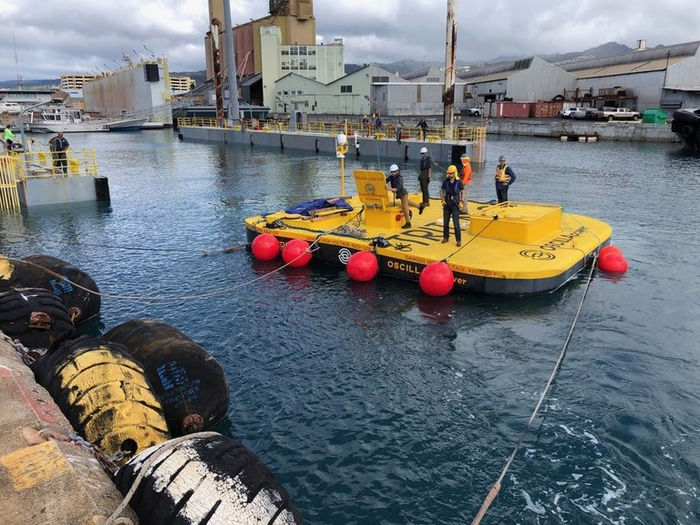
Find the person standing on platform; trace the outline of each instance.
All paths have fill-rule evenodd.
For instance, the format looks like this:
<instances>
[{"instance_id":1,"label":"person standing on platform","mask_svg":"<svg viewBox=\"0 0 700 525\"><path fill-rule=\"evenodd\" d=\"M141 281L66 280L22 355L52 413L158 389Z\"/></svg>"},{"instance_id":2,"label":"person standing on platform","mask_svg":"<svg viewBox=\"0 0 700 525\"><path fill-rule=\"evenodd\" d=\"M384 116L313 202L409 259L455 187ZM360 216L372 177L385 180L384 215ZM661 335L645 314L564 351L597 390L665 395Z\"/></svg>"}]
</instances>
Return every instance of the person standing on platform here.
<instances>
[{"instance_id":1,"label":"person standing on platform","mask_svg":"<svg viewBox=\"0 0 700 525\"><path fill-rule=\"evenodd\" d=\"M67 167L66 152L70 145L67 139L63 137L63 132L58 132L57 136L54 137L49 140L49 144L53 159L54 169L57 172L67 173Z\"/></svg>"},{"instance_id":2,"label":"person standing on platform","mask_svg":"<svg viewBox=\"0 0 700 525\"><path fill-rule=\"evenodd\" d=\"M496 191L499 204L508 200L508 187L515 182L516 176L514 172L506 163L505 157L502 154L499 158L499 162L496 168L495 177Z\"/></svg>"},{"instance_id":3,"label":"person standing on platform","mask_svg":"<svg viewBox=\"0 0 700 525\"><path fill-rule=\"evenodd\" d=\"M370 134L370 121L367 115L364 115L364 116L361 123L362 125L362 130L365 134L365 136L369 136Z\"/></svg>"},{"instance_id":4,"label":"person standing on platform","mask_svg":"<svg viewBox=\"0 0 700 525\"><path fill-rule=\"evenodd\" d=\"M14 139L14 135L8 123L8 125L5 126L4 130L4 134L3 136L6 146L8 152L12 151L12 147Z\"/></svg>"},{"instance_id":5,"label":"person standing on platform","mask_svg":"<svg viewBox=\"0 0 700 525\"><path fill-rule=\"evenodd\" d=\"M421 118L418 123L416 127L421 129L422 140L426 140L427 133L428 127L427 123L425 119Z\"/></svg>"},{"instance_id":6,"label":"person standing on platform","mask_svg":"<svg viewBox=\"0 0 700 525\"><path fill-rule=\"evenodd\" d=\"M465 202L465 191L464 186L460 180L456 179L457 169L455 165L450 165L446 170L447 177L443 182L440 191L440 195L443 208L443 236L442 243L447 243L449 239L449 221L451 217L455 232L456 246L461 246L461 236L460 219L459 214Z\"/></svg>"},{"instance_id":7,"label":"person standing on platform","mask_svg":"<svg viewBox=\"0 0 700 525\"><path fill-rule=\"evenodd\" d=\"M461 181L464 186L465 203L463 209L459 210L461 215L469 215L468 210L468 198L467 198L469 186L472 180L472 168L470 162L470 157L464 154L460 158L462 165L462 170L460 178Z\"/></svg>"},{"instance_id":8,"label":"person standing on platform","mask_svg":"<svg viewBox=\"0 0 700 525\"><path fill-rule=\"evenodd\" d=\"M385 179L388 184L387 189L395 194L401 201L402 212L405 218L406 222L402 227L403 230L411 227L411 217L412 215L409 209L409 206L419 208L419 213L423 213L423 204L418 205L408 200L408 193L403 184L403 179L399 172L399 167L395 164L390 165L390 176Z\"/></svg>"},{"instance_id":9,"label":"person standing on platform","mask_svg":"<svg viewBox=\"0 0 700 525\"><path fill-rule=\"evenodd\" d=\"M375 132L378 133L382 132L382 121L379 115L378 114L375 120Z\"/></svg>"},{"instance_id":10,"label":"person standing on platform","mask_svg":"<svg viewBox=\"0 0 700 525\"><path fill-rule=\"evenodd\" d=\"M432 159L426 147L422 147L420 150L419 175L418 179L422 195L422 204L424 208L430 205L429 198L429 186L432 167Z\"/></svg>"},{"instance_id":11,"label":"person standing on platform","mask_svg":"<svg viewBox=\"0 0 700 525\"><path fill-rule=\"evenodd\" d=\"M396 125L396 139L398 144L401 144L401 141L403 129L403 124L401 120L400 119Z\"/></svg>"}]
</instances>

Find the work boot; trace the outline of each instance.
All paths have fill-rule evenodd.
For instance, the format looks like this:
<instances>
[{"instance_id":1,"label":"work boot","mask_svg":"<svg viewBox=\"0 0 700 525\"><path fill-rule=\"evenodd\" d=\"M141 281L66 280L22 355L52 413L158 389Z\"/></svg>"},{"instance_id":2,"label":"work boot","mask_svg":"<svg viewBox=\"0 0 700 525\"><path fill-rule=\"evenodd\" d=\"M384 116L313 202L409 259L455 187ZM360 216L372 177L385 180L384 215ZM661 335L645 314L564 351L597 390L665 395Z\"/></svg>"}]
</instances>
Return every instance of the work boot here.
<instances>
[{"instance_id":1,"label":"work boot","mask_svg":"<svg viewBox=\"0 0 700 525\"><path fill-rule=\"evenodd\" d=\"M412 223L408 222L406 223L400 228L405 229L411 228L411 224Z\"/></svg>"},{"instance_id":2,"label":"work boot","mask_svg":"<svg viewBox=\"0 0 700 525\"><path fill-rule=\"evenodd\" d=\"M423 213L425 205L424 203L420 203L419 206L419 215L421 215Z\"/></svg>"},{"instance_id":3,"label":"work boot","mask_svg":"<svg viewBox=\"0 0 700 525\"><path fill-rule=\"evenodd\" d=\"M444 244L448 242L448 239L447 238L443 238L441 242L442 243Z\"/></svg>"},{"instance_id":4,"label":"work boot","mask_svg":"<svg viewBox=\"0 0 700 525\"><path fill-rule=\"evenodd\" d=\"M459 247L461 246L461 241L456 241L456 246Z\"/></svg>"}]
</instances>

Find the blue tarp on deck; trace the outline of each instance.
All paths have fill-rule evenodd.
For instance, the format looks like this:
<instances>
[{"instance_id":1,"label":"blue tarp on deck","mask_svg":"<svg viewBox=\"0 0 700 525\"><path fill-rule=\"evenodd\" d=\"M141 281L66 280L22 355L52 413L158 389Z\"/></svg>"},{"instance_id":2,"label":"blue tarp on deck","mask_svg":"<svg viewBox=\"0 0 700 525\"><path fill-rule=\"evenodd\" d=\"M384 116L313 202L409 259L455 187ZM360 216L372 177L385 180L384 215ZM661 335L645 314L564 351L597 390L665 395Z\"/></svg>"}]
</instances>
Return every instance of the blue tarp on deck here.
<instances>
[{"instance_id":1,"label":"blue tarp on deck","mask_svg":"<svg viewBox=\"0 0 700 525\"><path fill-rule=\"evenodd\" d=\"M334 207L341 208L351 211L353 210L352 206L347 203L344 199L333 199L333 202L323 199L314 200L301 203L294 207L285 210L286 213L308 216L310 212L326 208Z\"/></svg>"}]
</instances>

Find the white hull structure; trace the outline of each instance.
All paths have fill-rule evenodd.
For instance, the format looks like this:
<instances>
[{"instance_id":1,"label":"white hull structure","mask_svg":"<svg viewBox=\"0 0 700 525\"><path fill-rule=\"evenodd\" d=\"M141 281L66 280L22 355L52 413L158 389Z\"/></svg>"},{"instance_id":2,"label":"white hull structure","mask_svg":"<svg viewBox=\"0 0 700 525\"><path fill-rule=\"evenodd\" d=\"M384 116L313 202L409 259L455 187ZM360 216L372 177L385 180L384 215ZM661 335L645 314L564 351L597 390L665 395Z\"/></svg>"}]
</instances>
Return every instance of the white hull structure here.
<instances>
[{"instance_id":1,"label":"white hull structure","mask_svg":"<svg viewBox=\"0 0 700 525\"><path fill-rule=\"evenodd\" d=\"M61 108L57 110L44 110L39 115L33 114L28 125L29 131L37 133L56 133L60 132L67 133L113 131L138 131L147 120L146 118L127 118L115 120L102 118L92 118L88 115L84 115L80 109Z\"/></svg>"}]
</instances>

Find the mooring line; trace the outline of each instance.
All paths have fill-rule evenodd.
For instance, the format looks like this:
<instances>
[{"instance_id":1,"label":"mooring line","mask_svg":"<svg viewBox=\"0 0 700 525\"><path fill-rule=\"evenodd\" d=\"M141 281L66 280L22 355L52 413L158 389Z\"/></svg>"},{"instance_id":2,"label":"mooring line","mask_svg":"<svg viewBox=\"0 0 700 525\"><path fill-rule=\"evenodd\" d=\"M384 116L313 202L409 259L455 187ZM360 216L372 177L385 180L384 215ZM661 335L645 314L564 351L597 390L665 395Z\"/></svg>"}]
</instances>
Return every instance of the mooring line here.
<instances>
[{"instance_id":1,"label":"mooring line","mask_svg":"<svg viewBox=\"0 0 700 525\"><path fill-rule=\"evenodd\" d=\"M140 296L116 295L99 292L85 287L54 271L33 262L20 259L15 259L4 256L0 256L0 260L6 260L10 262L26 264L37 268L51 276L63 281L67 282L73 286L90 294L110 299L135 300L158 301L175 301L203 299L225 294L254 283L274 274L291 265L298 259L304 256L307 251L313 251L318 243L318 237L309 247L308 249L290 261L273 270L253 279L232 286L201 294L194 295L172 296Z\"/></svg>"},{"instance_id":2,"label":"mooring line","mask_svg":"<svg viewBox=\"0 0 700 525\"><path fill-rule=\"evenodd\" d=\"M158 252L195 253L199 253L204 256L214 253L222 252L223 253L229 253L246 246L244 243L235 244L226 248L214 248L205 250L188 248L167 248L113 245L94 243L89 243L81 241L72 241L47 239L43 239L37 236L18 234L19 233L4 232L2 235L40 242L66 245L73 245L113 249L135 251Z\"/></svg>"},{"instance_id":3,"label":"mooring line","mask_svg":"<svg viewBox=\"0 0 700 525\"><path fill-rule=\"evenodd\" d=\"M472 522L472 525L477 525L480 523L488 509L500 490L502 481L510 467L530 427L550 389L552 383L560 368L564 358L575 327L589 289L592 281L592 277L596 266L597 258L597 252L595 252L586 286L559 357L535 408L532 413L521 434L517 443L509 457L500 475L490 490L483 502L479 511Z\"/></svg>"}]
</instances>

